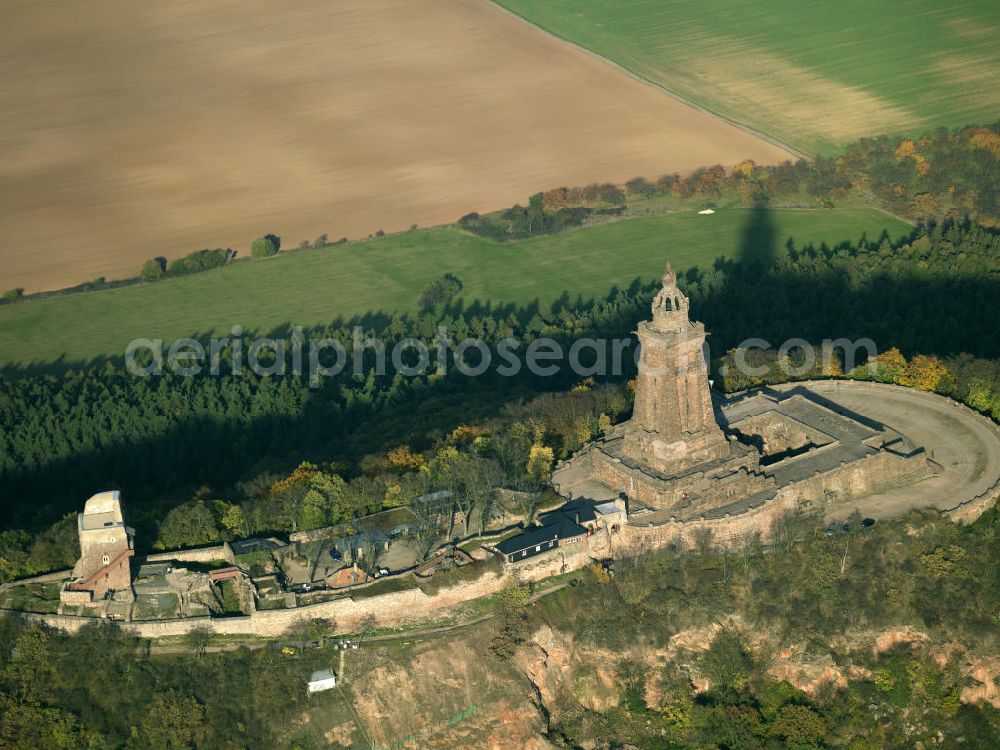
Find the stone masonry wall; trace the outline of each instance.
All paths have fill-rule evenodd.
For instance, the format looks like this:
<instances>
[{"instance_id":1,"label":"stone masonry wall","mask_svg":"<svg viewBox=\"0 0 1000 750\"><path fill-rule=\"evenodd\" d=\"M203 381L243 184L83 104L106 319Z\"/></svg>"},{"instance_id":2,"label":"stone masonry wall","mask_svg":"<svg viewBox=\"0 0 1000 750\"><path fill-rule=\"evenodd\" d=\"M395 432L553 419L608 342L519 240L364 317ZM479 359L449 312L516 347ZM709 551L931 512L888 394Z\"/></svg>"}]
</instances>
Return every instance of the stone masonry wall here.
<instances>
[{"instance_id":1,"label":"stone masonry wall","mask_svg":"<svg viewBox=\"0 0 1000 750\"><path fill-rule=\"evenodd\" d=\"M882 487L897 485L929 476L932 470L923 454L906 457L883 450L855 461L848 462L830 471L821 473L782 488L781 494L796 500L804 507L811 509L821 509L829 504L874 491Z\"/></svg>"},{"instance_id":2,"label":"stone masonry wall","mask_svg":"<svg viewBox=\"0 0 1000 750\"><path fill-rule=\"evenodd\" d=\"M224 560L234 565L235 557L229 544L225 542L221 545L151 554L145 558L149 562L177 561L182 562L198 562L205 563L220 560Z\"/></svg>"}]
</instances>

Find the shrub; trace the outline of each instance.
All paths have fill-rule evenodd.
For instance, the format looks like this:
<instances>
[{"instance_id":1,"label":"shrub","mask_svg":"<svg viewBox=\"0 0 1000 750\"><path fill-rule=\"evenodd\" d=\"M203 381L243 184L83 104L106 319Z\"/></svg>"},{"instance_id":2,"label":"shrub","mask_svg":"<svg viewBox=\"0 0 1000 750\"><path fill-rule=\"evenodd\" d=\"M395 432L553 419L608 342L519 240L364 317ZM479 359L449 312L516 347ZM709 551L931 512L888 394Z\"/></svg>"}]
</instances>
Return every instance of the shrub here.
<instances>
[{"instance_id":1,"label":"shrub","mask_svg":"<svg viewBox=\"0 0 1000 750\"><path fill-rule=\"evenodd\" d=\"M702 668L714 687L733 688L740 689L755 672L756 665L753 657L745 647L739 634L729 629L723 629L717 633L708 650L702 656Z\"/></svg>"},{"instance_id":2,"label":"shrub","mask_svg":"<svg viewBox=\"0 0 1000 750\"><path fill-rule=\"evenodd\" d=\"M637 177L630 180L626 183L626 189L629 195L634 196L647 198L656 194L656 187L644 177Z\"/></svg>"},{"instance_id":3,"label":"shrub","mask_svg":"<svg viewBox=\"0 0 1000 750\"><path fill-rule=\"evenodd\" d=\"M171 275L183 275L218 267L225 265L229 257L228 251L216 248L212 250L206 249L193 252L182 258L172 261L167 268L167 273Z\"/></svg>"},{"instance_id":4,"label":"shrub","mask_svg":"<svg viewBox=\"0 0 1000 750\"><path fill-rule=\"evenodd\" d=\"M433 310L448 303L463 287L462 281L449 272L434 281L424 289L419 300L419 308L424 312Z\"/></svg>"},{"instance_id":5,"label":"shrub","mask_svg":"<svg viewBox=\"0 0 1000 750\"><path fill-rule=\"evenodd\" d=\"M13 288L5 291L0 299L4 302L13 302L22 299L24 295L24 288Z\"/></svg>"},{"instance_id":6,"label":"shrub","mask_svg":"<svg viewBox=\"0 0 1000 750\"><path fill-rule=\"evenodd\" d=\"M268 234L256 238L252 241L250 250L251 252L251 257L256 258L270 257L276 255L280 249L280 238L272 234Z\"/></svg>"},{"instance_id":7,"label":"shrub","mask_svg":"<svg viewBox=\"0 0 1000 750\"><path fill-rule=\"evenodd\" d=\"M482 216L476 213L467 214L458 220L458 225L466 231L501 242L520 239L547 234L582 225L591 214L616 211L618 209L593 209L585 207L567 207L554 210L546 210L532 195L532 205L527 208L517 205L493 215Z\"/></svg>"},{"instance_id":8,"label":"shrub","mask_svg":"<svg viewBox=\"0 0 1000 750\"><path fill-rule=\"evenodd\" d=\"M140 272L140 278L145 281L154 281L163 277L166 271L167 261L165 257L159 256L144 262Z\"/></svg>"}]
</instances>

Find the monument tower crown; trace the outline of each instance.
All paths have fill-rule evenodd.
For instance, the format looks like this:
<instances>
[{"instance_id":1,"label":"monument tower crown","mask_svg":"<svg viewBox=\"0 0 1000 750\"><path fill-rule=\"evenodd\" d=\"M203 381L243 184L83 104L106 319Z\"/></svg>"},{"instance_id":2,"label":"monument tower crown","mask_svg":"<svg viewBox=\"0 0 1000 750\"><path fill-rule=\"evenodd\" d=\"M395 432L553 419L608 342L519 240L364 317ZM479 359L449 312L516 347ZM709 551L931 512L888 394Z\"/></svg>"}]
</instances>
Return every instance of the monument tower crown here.
<instances>
[{"instance_id":1,"label":"monument tower crown","mask_svg":"<svg viewBox=\"0 0 1000 750\"><path fill-rule=\"evenodd\" d=\"M689 303L687 299L678 287L676 274L668 260L663 277L663 286L654 299L652 305L652 316L651 329L660 332L678 332L692 328L688 313Z\"/></svg>"}]
</instances>

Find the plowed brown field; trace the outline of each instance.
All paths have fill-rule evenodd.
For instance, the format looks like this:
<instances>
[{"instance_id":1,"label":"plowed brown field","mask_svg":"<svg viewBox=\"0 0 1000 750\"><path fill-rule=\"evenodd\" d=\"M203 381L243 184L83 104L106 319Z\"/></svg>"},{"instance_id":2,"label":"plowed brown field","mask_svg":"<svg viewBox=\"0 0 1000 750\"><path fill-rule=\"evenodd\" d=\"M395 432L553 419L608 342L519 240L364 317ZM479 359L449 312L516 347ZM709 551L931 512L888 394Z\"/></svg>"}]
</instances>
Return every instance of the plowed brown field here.
<instances>
[{"instance_id":1,"label":"plowed brown field","mask_svg":"<svg viewBox=\"0 0 1000 750\"><path fill-rule=\"evenodd\" d=\"M274 3L257 0L153 3L22 0L0 8L6 43L0 49L0 196L0 290L20 285L30 290L62 287L102 275L111 278L135 275L143 260L160 254L173 258L204 247L230 246L245 251L253 235L274 231L288 247L325 231L332 239L453 221L466 212L508 206L540 188L623 179L751 158L766 163L789 157L785 151L645 86L619 70L506 14L483 0L302 0Z\"/></svg>"}]
</instances>

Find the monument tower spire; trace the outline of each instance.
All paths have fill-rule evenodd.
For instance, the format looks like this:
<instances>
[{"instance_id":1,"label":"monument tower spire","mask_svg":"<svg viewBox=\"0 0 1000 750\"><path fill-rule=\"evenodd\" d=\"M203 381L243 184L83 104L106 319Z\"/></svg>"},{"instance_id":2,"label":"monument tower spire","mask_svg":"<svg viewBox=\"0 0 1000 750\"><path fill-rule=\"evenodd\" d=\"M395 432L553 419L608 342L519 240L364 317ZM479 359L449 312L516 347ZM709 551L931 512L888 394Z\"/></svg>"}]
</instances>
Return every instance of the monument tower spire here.
<instances>
[{"instance_id":1,"label":"monument tower spire","mask_svg":"<svg viewBox=\"0 0 1000 750\"><path fill-rule=\"evenodd\" d=\"M668 260L663 277L663 284L661 289L654 299L652 306L652 326L654 330L665 332L689 330L693 327L688 316L689 301L678 288L676 274Z\"/></svg>"}]
</instances>

